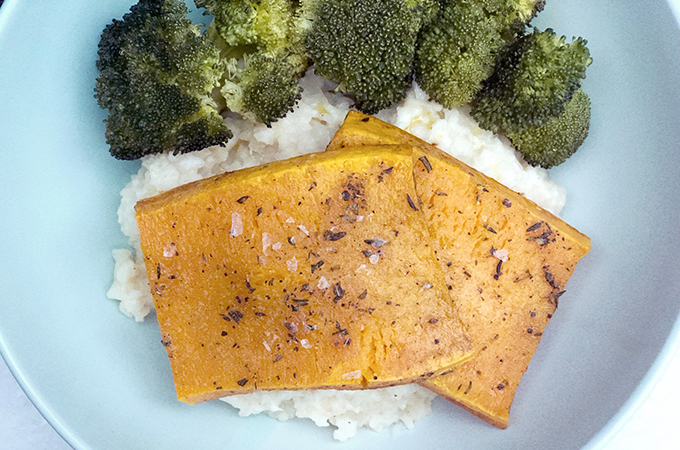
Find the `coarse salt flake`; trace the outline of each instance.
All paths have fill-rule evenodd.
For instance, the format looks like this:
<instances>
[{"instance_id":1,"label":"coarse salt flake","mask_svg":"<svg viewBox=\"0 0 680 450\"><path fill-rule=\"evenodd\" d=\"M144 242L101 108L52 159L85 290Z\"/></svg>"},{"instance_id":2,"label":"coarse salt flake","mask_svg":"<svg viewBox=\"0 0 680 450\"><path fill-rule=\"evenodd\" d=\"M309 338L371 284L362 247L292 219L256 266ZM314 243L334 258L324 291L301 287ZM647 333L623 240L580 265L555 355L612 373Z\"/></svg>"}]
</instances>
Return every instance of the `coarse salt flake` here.
<instances>
[{"instance_id":1,"label":"coarse salt flake","mask_svg":"<svg viewBox=\"0 0 680 450\"><path fill-rule=\"evenodd\" d=\"M380 254L376 253L377 254L372 254L369 258L370 263L372 264L376 264L379 262L380 258Z\"/></svg>"},{"instance_id":2,"label":"coarse salt flake","mask_svg":"<svg viewBox=\"0 0 680 450\"><path fill-rule=\"evenodd\" d=\"M507 249L495 250L495 248L492 252L492 255L502 261L505 262L509 259L508 258L509 253Z\"/></svg>"},{"instance_id":3,"label":"coarse salt flake","mask_svg":"<svg viewBox=\"0 0 680 450\"><path fill-rule=\"evenodd\" d=\"M267 342L265 341L262 342L267 351L271 351L271 349Z\"/></svg>"},{"instance_id":4,"label":"coarse salt flake","mask_svg":"<svg viewBox=\"0 0 680 450\"><path fill-rule=\"evenodd\" d=\"M369 269L365 264L361 264L355 271L357 273L364 273L368 275L370 275L373 271L373 269Z\"/></svg>"},{"instance_id":5,"label":"coarse salt flake","mask_svg":"<svg viewBox=\"0 0 680 450\"><path fill-rule=\"evenodd\" d=\"M361 370L357 370L349 372L343 374L342 377L343 380L350 380L357 379L361 378L362 375Z\"/></svg>"},{"instance_id":6,"label":"coarse salt flake","mask_svg":"<svg viewBox=\"0 0 680 450\"><path fill-rule=\"evenodd\" d=\"M233 213L232 214L232 223L230 231L230 236L232 237L236 237L242 234L243 230L243 224L242 219L240 214L236 212L235 212Z\"/></svg>"},{"instance_id":7,"label":"coarse salt flake","mask_svg":"<svg viewBox=\"0 0 680 450\"><path fill-rule=\"evenodd\" d=\"M309 232L305 226L303 225L298 225L298 227L305 235L309 236Z\"/></svg>"},{"instance_id":8,"label":"coarse salt flake","mask_svg":"<svg viewBox=\"0 0 680 450\"><path fill-rule=\"evenodd\" d=\"M287 267L290 272L293 272L297 271L298 266L298 262L295 256L292 257L292 258L286 261L286 263Z\"/></svg>"},{"instance_id":9,"label":"coarse salt flake","mask_svg":"<svg viewBox=\"0 0 680 450\"><path fill-rule=\"evenodd\" d=\"M273 244L272 247L273 250L280 250L282 246L283 245L279 242L277 242Z\"/></svg>"},{"instance_id":10,"label":"coarse salt flake","mask_svg":"<svg viewBox=\"0 0 680 450\"><path fill-rule=\"evenodd\" d=\"M263 234L262 232L262 249L263 253L266 252L267 248L271 246L273 241L272 236L268 233L264 232Z\"/></svg>"},{"instance_id":11,"label":"coarse salt flake","mask_svg":"<svg viewBox=\"0 0 680 450\"><path fill-rule=\"evenodd\" d=\"M312 344L306 339L301 339L300 342L301 346L306 349L312 348Z\"/></svg>"},{"instance_id":12,"label":"coarse salt flake","mask_svg":"<svg viewBox=\"0 0 680 450\"><path fill-rule=\"evenodd\" d=\"M175 244L173 243L170 244L164 247L163 252L163 256L166 257L171 257L175 255Z\"/></svg>"},{"instance_id":13,"label":"coarse salt flake","mask_svg":"<svg viewBox=\"0 0 680 450\"><path fill-rule=\"evenodd\" d=\"M372 240L372 246L375 248L379 248L386 244L388 242L380 238L375 238L373 239Z\"/></svg>"},{"instance_id":14,"label":"coarse salt flake","mask_svg":"<svg viewBox=\"0 0 680 450\"><path fill-rule=\"evenodd\" d=\"M331 286L324 276L321 276L318 283L318 288L321 289L326 289Z\"/></svg>"}]
</instances>

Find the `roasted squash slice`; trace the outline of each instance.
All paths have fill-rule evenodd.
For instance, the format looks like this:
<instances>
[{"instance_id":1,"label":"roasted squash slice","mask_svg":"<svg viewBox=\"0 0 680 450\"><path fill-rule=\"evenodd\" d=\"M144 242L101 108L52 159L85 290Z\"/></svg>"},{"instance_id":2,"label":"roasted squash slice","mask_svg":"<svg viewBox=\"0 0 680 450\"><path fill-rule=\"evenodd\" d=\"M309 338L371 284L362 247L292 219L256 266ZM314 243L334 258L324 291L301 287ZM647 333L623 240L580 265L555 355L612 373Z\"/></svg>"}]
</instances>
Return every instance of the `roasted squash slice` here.
<instances>
[{"instance_id":1,"label":"roasted squash slice","mask_svg":"<svg viewBox=\"0 0 680 450\"><path fill-rule=\"evenodd\" d=\"M590 249L589 238L558 218L517 193L473 169L435 147L398 128L372 117L352 110L329 145L328 151L359 145L410 144L418 148L414 153L414 173L420 206L425 213L435 249L454 302L470 336L478 346L479 352L475 358L446 375L425 381L423 385L500 428L508 425L510 407L518 384L532 357L548 322L554 312L577 263Z\"/></svg>"},{"instance_id":2,"label":"roasted squash slice","mask_svg":"<svg viewBox=\"0 0 680 450\"><path fill-rule=\"evenodd\" d=\"M381 387L426 379L472 357L472 346L450 301L421 206L417 205L412 166L412 146L404 145L313 154L229 173L198 181L138 202L136 209L147 273L166 350L171 364L178 398L190 404L227 395L262 389L354 388Z\"/></svg>"}]
</instances>

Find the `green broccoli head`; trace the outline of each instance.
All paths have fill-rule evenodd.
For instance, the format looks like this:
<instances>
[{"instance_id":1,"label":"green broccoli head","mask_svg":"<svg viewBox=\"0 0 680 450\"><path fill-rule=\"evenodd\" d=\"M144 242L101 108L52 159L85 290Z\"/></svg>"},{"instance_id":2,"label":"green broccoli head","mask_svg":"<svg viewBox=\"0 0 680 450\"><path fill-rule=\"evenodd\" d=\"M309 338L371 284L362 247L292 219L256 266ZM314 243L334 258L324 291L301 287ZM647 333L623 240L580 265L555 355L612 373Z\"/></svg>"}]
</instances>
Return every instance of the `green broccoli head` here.
<instances>
[{"instance_id":1,"label":"green broccoli head","mask_svg":"<svg viewBox=\"0 0 680 450\"><path fill-rule=\"evenodd\" d=\"M433 1L400 0L316 0L307 5L313 12L307 14L308 26L304 38L305 46L318 75L337 83L340 90L354 97L357 108L367 113L375 113L403 99L412 82L413 60L416 38L425 17L432 15L432 8L437 8Z\"/></svg>"},{"instance_id":2,"label":"green broccoli head","mask_svg":"<svg viewBox=\"0 0 680 450\"><path fill-rule=\"evenodd\" d=\"M195 0L196 7L204 7L206 11L214 16L214 25L217 31L229 46L254 46L257 51L272 54L278 54L284 52L290 43L290 35L293 24L293 6L291 0Z\"/></svg>"},{"instance_id":3,"label":"green broccoli head","mask_svg":"<svg viewBox=\"0 0 680 450\"><path fill-rule=\"evenodd\" d=\"M545 6L545 0L510 0L510 4L514 12L512 20L518 20L527 24L532 19L540 12L542 11Z\"/></svg>"},{"instance_id":4,"label":"green broccoli head","mask_svg":"<svg viewBox=\"0 0 680 450\"><path fill-rule=\"evenodd\" d=\"M95 97L101 107L107 109L106 136L112 155L118 159L133 160L148 154L170 150L181 153L197 150L213 145L222 145L233 136L218 113L211 93L225 70L219 59L219 50L204 40L198 27L186 17L186 6L178 0L141 0L120 20L115 20L104 29L99 44L97 67L100 73L95 84Z\"/></svg>"},{"instance_id":5,"label":"green broccoli head","mask_svg":"<svg viewBox=\"0 0 680 450\"><path fill-rule=\"evenodd\" d=\"M440 4L445 0L405 0L406 6L418 16L421 24L421 27L429 23L436 18L440 8Z\"/></svg>"},{"instance_id":6,"label":"green broccoli head","mask_svg":"<svg viewBox=\"0 0 680 450\"><path fill-rule=\"evenodd\" d=\"M590 120L590 101L588 96L579 88L574 94L571 100L565 106L564 112L557 117L551 117L542 125L507 134L507 136L515 147L529 164L543 167L547 169L560 164L576 152L588 135Z\"/></svg>"},{"instance_id":7,"label":"green broccoli head","mask_svg":"<svg viewBox=\"0 0 680 450\"><path fill-rule=\"evenodd\" d=\"M273 122L285 116L288 112L293 110L294 106L301 97L301 88L295 75L295 69L286 58L276 57L270 57L261 53L257 53L250 55L245 55L242 61L231 60L229 76L221 90L230 110L236 112L253 121L257 121L269 126Z\"/></svg>"},{"instance_id":8,"label":"green broccoli head","mask_svg":"<svg viewBox=\"0 0 680 450\"><path fill-rule=\"evenodd\" d=\"M481 82L492 74L499 51L506 42L505 34L507 27L504 23L503 8L498 8L497 1L472 1L462 0L458 2L450 2L442 8L437 18L423 29L419 37L415 57L415 72L416 80L422 89L436 101L448 108L458 107L469 103L481 88Z\"/></svg>"},{"instance_id":9,"label":"green broccoli head","mask_svg":"<svg viewBox=\"0 0 680 450\"><path fill-rule=\"evenodd\" d=\"M293 1L289 0L194 0L197 6L206 8L207 13L213 14L214 19L208 30L209 39L220 48L222 60L227 61L228 69L223 78L220 93L224 99L219 99L224 106L248 119L269 125L291 111L301 96L299 81L309 64L296 24Z\"/></svg>"},{"instance_id":10,"label":"green broccoli head","mask_svg":"<svg viewBox=\"0 0 680 450\"><path fill-rule=\"evenodd\" d=\"M550 28L542 32L535 30L530 34L522 36L511 44L499 61L492 76L484 82L484 86L472 103L472 114L482 127L495 132L502 131L508 133L542 125L549 118L561 115L574 93L580 86L586 74L586 69L592 62L584 39L578 38L567 44L565 37L558 37Z\"/></svg>"},{"instance_id":11,"label":"green broccoli head","mask_svg":"<svg viewBox=\"0 0 680 450\"><path fill-rule=\"evenodd\" d=\"M497 61L505 46L523 32L527 23L543 8L544 0L442 0L442 5L436 18L423 28L418 39L415 60L416 80L424 91L435 100L448 108L458 107L470 103L482 86L482 82L492 74Z\"/></svg>"}]
</instances>

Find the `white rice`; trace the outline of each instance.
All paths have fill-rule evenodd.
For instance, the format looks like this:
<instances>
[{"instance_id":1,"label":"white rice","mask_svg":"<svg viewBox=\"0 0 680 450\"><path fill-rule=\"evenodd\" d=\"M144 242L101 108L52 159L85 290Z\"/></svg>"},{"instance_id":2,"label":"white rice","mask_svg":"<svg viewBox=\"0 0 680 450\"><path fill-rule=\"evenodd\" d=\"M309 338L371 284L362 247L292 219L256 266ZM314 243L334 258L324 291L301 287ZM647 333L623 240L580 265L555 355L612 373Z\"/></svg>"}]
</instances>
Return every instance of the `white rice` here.
<instances>
[{"instance_id":1,"label":"white rice","mask_svg":"<svg viewBox=\"0 0 680 450\"><path fill-rule=\"evenodd\" d=\"M302 82L304 91L302 100L293 112L269 128L232 117L225 119L235 136L225 147L213 147L184 155L160 154L143 157L141 169L121 192L121 202L118 213L121 230L128 237L131 249L117 249L112 252L115 261L114 280L107 297L120 301L120 311L140 322L153 310L153 301L149 292L134 210L137 201L186 183L228 171L313 152L323 151L350 109L351 101L342 95L332 94L334 86L309 72ZM378 117L396 125L439 147L466 163L527 197L551 212L559 214L566 200L565 190L549 179L545 170L528 166L505 139L480 128L464 109L449 110L429 100L422 90L414 86L404 101L392 108L381 112ZM346 440L362 427L378 430L399 422L411 429L414 422L429 414L431 401L436 395L416 384L366 391L303 391L263 392L229 397L223 400L240 410L241 416L264 412L280 420L300 417L312 419L317 426L335 425L334 439Z\"/></svg>"}]
</instances>

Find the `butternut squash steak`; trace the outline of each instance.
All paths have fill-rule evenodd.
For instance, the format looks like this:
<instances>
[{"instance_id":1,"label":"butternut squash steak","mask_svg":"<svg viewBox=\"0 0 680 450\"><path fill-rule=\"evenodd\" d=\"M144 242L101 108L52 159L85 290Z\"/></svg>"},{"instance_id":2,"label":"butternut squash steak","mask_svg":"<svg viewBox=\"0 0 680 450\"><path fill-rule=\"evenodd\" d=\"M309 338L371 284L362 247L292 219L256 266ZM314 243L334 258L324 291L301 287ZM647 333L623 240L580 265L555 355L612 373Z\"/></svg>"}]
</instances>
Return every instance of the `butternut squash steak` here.
<instances>
[{"instance_id":1,"label":"butternut squash steak","mask_svg":"<svg viewBox=\"0 0 680 450\"><path fill-rule=\"evenodd\" d=\"M198 181L141 201L135 206L148 277L179 400L192 403L255 390L325 388L356 389L388 386L422 380L441 373L472 357L472 347L444 286L443 275L431 246L432 240L421 208L417 205L412 166L412 145L371 147L313 154L229 173Z\"/></svg>"},{"instance_id":2,"label":"butternut squash steak","mask_svg":"<svg viewBox=\"0 0 680 450\"><path fill-rule=\"evenodd\" d=\"M415 146L413 166L419 205L425 213L434 248L455 306L479 352L474 359L455 369L452 373L423 381L422 385L450 400L499 428L507 428L510 407L518 384L534 353L546 326L554 312L577 263L590 249L590 239L558 218L517 193L473 169L437 148L396 127L352 110L328 147L328 152L359 145L406 144Z\"/></svg>"}]
</instances>

